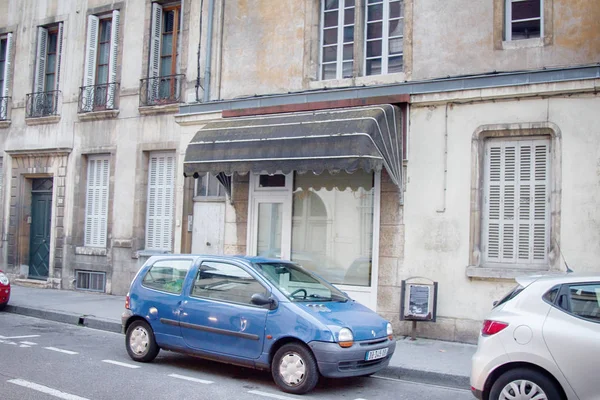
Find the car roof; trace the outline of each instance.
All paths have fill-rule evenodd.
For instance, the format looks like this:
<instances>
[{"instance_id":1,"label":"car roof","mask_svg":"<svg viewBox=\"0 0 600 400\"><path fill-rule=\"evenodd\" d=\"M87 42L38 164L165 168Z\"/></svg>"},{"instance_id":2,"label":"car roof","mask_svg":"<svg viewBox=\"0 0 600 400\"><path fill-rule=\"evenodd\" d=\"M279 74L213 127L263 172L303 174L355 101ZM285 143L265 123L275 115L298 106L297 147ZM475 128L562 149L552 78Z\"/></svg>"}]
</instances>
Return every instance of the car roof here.
<instances>
[{"instance_id":1,"label":"car roof","mask_svg":"<svg viewBox=\"0 0 600 400\"><path fill-rule=\"evenodd\" d=\"M591 281L600 281L600 274L596 273L555 272L557 273L552 273L532 275L517 277L516 280L518 284L525 287L528 286L534 282L543 282L549 285L556 284Z\"/></svg>"},{"instance_id":2,"label":"car roof","mask_svg":"<svg viewBox=\"0 0 600 400\"><path fill-rule=\"evenodd\" d=\"M257 256L237 255L222 255L200 254L162 254L158 255L154 255L153 258L158 259L176 258L180 257L185 258L192 258L196 259L201 258L205 258L225 260L239 260L248 262L253 263L265 263L270 262L283 263L289 263L292 261L273 258L269 258Z\"/></svg>"}]
</instances>

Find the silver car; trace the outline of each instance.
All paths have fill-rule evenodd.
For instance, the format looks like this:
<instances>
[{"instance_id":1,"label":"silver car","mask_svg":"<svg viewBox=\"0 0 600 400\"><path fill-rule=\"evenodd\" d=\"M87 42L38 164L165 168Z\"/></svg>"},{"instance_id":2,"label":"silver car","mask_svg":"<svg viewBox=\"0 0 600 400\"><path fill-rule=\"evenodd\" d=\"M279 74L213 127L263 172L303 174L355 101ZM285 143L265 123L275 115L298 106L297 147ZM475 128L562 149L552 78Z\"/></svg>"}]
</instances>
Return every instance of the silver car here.
<instances>
[{"instance_id":1,"label":"silver car","mask_svg":"<svg viewBox=\"0 0 600 400\"><path fill-rule=\"evenodd\" d=\"M585 275L570 273L561 275L524 277L517 280L518 285L502 299L496 303L484 323L479 337L478 348L472 359L471 389L476 398L488 400L529 399L543 400L572 399L585 400L600 399L600 275Z\"/></svg>"}]
</instances>

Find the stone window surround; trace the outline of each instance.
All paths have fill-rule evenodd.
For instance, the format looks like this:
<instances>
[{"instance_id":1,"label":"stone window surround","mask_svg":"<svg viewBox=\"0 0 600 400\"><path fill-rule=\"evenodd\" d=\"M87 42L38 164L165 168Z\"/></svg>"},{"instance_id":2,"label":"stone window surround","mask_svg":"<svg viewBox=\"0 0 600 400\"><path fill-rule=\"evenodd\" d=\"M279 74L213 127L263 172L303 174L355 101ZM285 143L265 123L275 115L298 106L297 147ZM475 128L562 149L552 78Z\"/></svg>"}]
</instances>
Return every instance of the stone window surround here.
<instances>
[{"instance_id":1,"label":"stone window surround","mask_svg":"<svg viewBox=\"0 0 600 400\"><path fill-rule=\"evenodd\" d=\"M553 45L553 4L554 0L543 0L543 30L541 38L508 41L504 40L504 33L506 20L505 15L506 0L493 0L493 45L495 50L508 50Z\"/></svg>"},{"instance_id":2,"label":"stone window surround","mask_svg":"<svg viewBox=\"0 0 600 400\"><path fill-rule=\"evenodd\" d=\"M544 271L560 271L560 260L558 248L561 218L561 199L562 181L561 170L562 136L558 126L550 122L536 122L534 123L522 123L483 125L476 129L472 137L471 156L471 173L470 242L469 261L466 271L466 275L471 278L488 279L511 279L522 274ZM550 248L547 268L533 269L516 264L498 265L487 265L482 262L481 248L482 210L483 177L484 153L486 139L493 138L527 137L528 136L550 136L551 147L550 192Z\"/></svg>"}]
</instances>

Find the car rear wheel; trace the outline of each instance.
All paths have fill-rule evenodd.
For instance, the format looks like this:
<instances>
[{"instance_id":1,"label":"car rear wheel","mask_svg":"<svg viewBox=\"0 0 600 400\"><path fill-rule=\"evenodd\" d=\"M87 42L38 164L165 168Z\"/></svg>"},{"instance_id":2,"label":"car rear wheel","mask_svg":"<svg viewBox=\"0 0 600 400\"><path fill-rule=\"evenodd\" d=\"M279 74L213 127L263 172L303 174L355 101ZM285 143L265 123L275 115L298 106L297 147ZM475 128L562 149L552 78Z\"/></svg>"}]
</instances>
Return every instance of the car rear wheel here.
<instances>
[{"instance_id":1,"label":"car rear wheel","mask_svg":"<svg viewBox=\"0 0 600 400\"><path fill-rule=\"evenodd\" d=\"M126 348L129 355L134 361L143 362L151 362L158 354L160 349L156 343L152 329L146 321L138 320L132 323L128 328L126 334Z\"/></svg>"},{"instance_id":2,"label":"car rear wheel","mask_svg":"<svg viewBox=\"0 0 600 400\"><path fill-rule=\"evenodd\" d=\"M523 368L516 368L508 371L501 375L493 384L490 393L489 400L515 400L526 399L547 400L560 400L561 396L560 392L553 381L544 375L534 370Z\"/></svg>"},{"instance_id":3,"label":"car rear wheel","mask_svg":"<svg viewBox=\"0 0 600 400\"><path fill-rule=\"evenodd\" d=\"M290 343L283 346L275 353L271 365L272 376L279 388L285 392L296 394L303 394L308 392L316 386L319 378L319 374L316 361L311 351L303 345L298 343Z\"/></svg>"}]
</instances>

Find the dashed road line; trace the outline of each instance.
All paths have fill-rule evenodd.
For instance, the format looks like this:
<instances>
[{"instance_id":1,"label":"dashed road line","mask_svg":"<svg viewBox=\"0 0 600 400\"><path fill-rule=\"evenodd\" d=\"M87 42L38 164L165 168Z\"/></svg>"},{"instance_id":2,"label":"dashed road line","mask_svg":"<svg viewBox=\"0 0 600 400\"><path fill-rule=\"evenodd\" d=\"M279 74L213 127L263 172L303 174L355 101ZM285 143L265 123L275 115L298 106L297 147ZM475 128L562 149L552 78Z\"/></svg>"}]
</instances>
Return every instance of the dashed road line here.
<instances>
[{"instance_id":1,"label":"dashed road line","mask_svg":"<svg viewBox=\"0 0 600 400\"><path fill-rule=\"evenodd\" d=\"M78 396L60 391L46 386L40 385L35 383L20 379L12 379L7 382L17 385L37 391L43 393L65 400L88 400L88 399Z\"/></svg>"},{"instance_id":2,"label":"dashed road line","mask_svg":"<svg viewBox=\"0 0 600 400\"><path fill-rule=\"evenodd\" d=\"M102 360L102 362L116 365L120 366L134 369L136 368L140 368L142 367L130 364L120 362L111 360Z\"/></svg>"},{"instance_id":3,"label":"dashed road line","mask_svg":"<svg viewBox=\"0 0 600 400\"><path fill-rule=\"evenodd\" d=\"M270 398L281 400L295 400L296 398L275 394L273 394L256 390L250 390L252 391L248 391L248 393L257 395Z\"/></svg>"},{"instance_id":4,"label":"dashed road line","mask_svg":"<svg viewBox=\"0 0 600 400\"><path fill-rule=\"evenodd\" d=\"M189 381L204 384L211 384L215 382L211 381L195 378L177 374L170 374L169 377L171 377L175 378Z\"/></svg>"},{"instance_id":5,"label":"dashed road line","mask_svg":"<svg viewBox=\"0 0 600 400\"><path fill-rule=\"evenodd\" d=\"M9 337L1 336L0 334L0 339L22 339L29 338L40 337L40 335L31 335L17 336Z\"/></svg>"},{"instance_id":6,"label":"dashed road line","mask_svg":"<svg viewBox=\"0 0 600 400\"><path fill-rule=\"evenodd\" d=\"M75 355L80 353L77 352L66 350L61 349L53 347L45 347L45 349L49 350L66 354L71 355Z\"/></svg>"},{"instance_id":7,"label":"dashed road line","mask_svg":"<svg viewBox=\"0 0 600 400\"><path fill-rule=\"evenodd\" d=\"M20 341L21 344L31 346L37 345L38 344L34 342L24 341Z\"/></svg>"}]
</instances>

